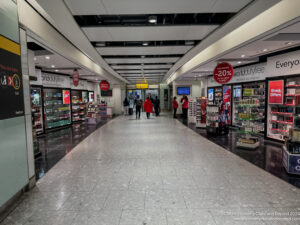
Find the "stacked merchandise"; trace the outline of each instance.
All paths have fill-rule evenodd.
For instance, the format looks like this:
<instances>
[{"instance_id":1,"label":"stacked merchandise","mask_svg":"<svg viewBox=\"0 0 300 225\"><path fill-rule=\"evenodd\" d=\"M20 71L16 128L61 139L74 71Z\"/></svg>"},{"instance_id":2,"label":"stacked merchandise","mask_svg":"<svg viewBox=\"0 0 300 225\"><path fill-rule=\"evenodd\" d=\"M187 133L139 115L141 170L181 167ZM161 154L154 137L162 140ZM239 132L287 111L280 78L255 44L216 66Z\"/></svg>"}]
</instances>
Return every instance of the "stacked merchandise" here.
<instances>
[{"instance_id":1,"label":"stacked merchandise","mask_svg":"<svg viewBox=\"0 0 300 225\"><path fill-rule=\"evenodd\" d=\"M196 103L196 127L206 127L206 123L207 107L207 98L203 97L199 98L197 98Z\"/></svg>"},{"instance_id":2,"label":"stacked merchandise","mask_svg":"<svg viewBox=\"0 0 300 225\"><path fill-rule=\"evenodd\" d=\"M291 174L295 174L300 175L300 130L298 129L290 129L289 139L286 139L286 141L282 154L283 164L287 172Z\"/></svg>"},{"instance_id":3,"label":"stacked merchandise","mask_svg":"<svg viewBox=\"0 0 300 225\"><path fill-rule=\"evenodd\" d=\"M245 99L238 102L237 103L237 107L239 110L238 117L237 115L237 120L241 121L242 126L240 126L240 130L237 132L244 135L238 138L237 145L237 147L241 147L250 149L254 149L258 147L260 143L258 138L251 135L261 132L260 131L260 126L255 122L260 121L265 118L258 112L257 111L257 107L259 107L260 103L259 99Z\"/></svg>"},{"instance_id":4,"label":"stacked merchandise","mask_svg":"<svg viewBox=\"0 0 300 225\"><path fill-rule=\"evenodd\" d=\"M100 118L107 118L107 105L106 103L102 101L98 106L99 108L99 112L98 114Z\"/></svg>"},{"instance_id":5,"label":"stacked merchandise","mask_svg":"<svg viewBox=\"0 0 300 225\"><path fill-rule=\"evenodd\" d=\"M195 123L196 121L196 101L191 100L190 102L189 100L188 113L188 122L191 123Z\"/></svg>"},{"instance_id":6,"label":"stacked merchandise","mask_svg":"<svg viewBox=\"0 0 300 225\"><path fill-rule=\"evenodd\" d=\"M98 111L98 106L97 104L89 103L87 109L87 116L88 124L97 124L99 120L98 113L99 109Z\"/></svg>"},{"instance_id":7,"label":"stacked merchandise","mask_svg":"<svg viewBox=\"0 0 300 225\"><path fill-rule=\"evenodd\" d=\"M74 122L78 122L78 121L82 122L86 120L86 115L87 107L86 109L88 99L86 98L84 93L88 93L87 92L75 91L72 90L72 121Z\"/></svg>"},{"instance_id":8,"label":"stacked merchandise","mask_svg":"<svg viewBox=\"0 0 300 225\"><path fill-rule=\"evenodd\" d=\"M213 90L215 91L214 96L214 100L215 104L217 104L223 100L223 88L221 87L217 87Z\"/></svg>"},{"instance_id":9,"label":"stacked merchandise","mask_svg":"<svg viewBox=\"0 0 300 225\"><path fill-rule=\"evenodd\" d=\"M206 129L208 133L219 135L227 134L229 130L226 122L227 120L225 113L225 103L221 102L218 103L220 104L213 104L215 105L208 104L207 107L206 125Z\"/></svg>"},{"instance_id":10,"label":"stacked merchandise","mask_svg":"<svg viewBox=\"0 0 300 225\"><path fill-rule=\"evenodd\" d=\"M59 127L72 124L71 123L71 119L70 98L70 90L49 89L45 88L43 93L44 99L44 112L45 128L47 129Z\"/></svg>"},{"instance_id":11,"label":"stacked merchandise","mask_svg":"<svg viewBox=\"0 0 300 225\"><path fill-rule=\"evenodd\" d=\"M42 94L41 88L36 88L32 87L31 90L31 100L32 118L32 128L35 130L36 134L39 134L43 133L43 125L42 106L42 99L41 92Z\"/></svg>"},{"instance_id":12,"label":"stacked merchandise","mask_svg":"<svg viewBox=\"0 0 300 225\"><path fill-rule=\"evenodd\" d=\"M300 111L300 78L289 78L285 80L269 81L269 87L271 82L281 82L283 86L286 82L285 87L278 87L278 90L282 89L283 94L281 102L272 102L274 98L269 96L268 119L269 117L268 126L268 137L279 140L283 141L287 138L290 138L290 131L300 129L300 117L299 119Z\"/></svg>"},{"instance_id":13,"label":"stacked merchandise","mask_svg":"<svg viewBox=\"0 0 300 225\"><path fill-rule=\"evenodd\" d=\"M257 83L243 84L242 96L240 90L241 86L239 85L234 86L234 90L233 113L233 125L240 128L246 125L251 127L255 132L263 134L265 129L265 82L259 82ZM243 117L244 114L248 115L248 110L250 104L251 111L250 111L253 116L250 123L248 121L246 117L246 123ZM243 104L243 100L244 102L246 104ZM251 103L255 102L255 104Z\"/></svg>"}]
</instances>

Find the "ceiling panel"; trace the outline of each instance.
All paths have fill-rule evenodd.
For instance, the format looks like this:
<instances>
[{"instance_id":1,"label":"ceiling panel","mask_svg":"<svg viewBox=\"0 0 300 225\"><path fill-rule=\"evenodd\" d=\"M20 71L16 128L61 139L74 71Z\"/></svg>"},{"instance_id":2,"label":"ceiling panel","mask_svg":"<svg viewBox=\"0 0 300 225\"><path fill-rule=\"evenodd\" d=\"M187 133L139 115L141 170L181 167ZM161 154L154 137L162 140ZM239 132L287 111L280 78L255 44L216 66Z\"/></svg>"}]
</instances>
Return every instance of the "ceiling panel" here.
<instances>
[{"instance_id":1,"label":"ceiling panel","mask_svg":"<svg viewBox=\"0 0 300 225\"><path fill-rule=\"evenodd\" d=\"M110 47L96 48L100 55L155 55L174 54L184 54L193 47L191 46L166 46L162 47Z\"/></svg>"},{"instance_id":2,"label":"ceiling panel","mask_svg":"<svg viewBox=\"0 0 300 225\"><path fill-rule=\"evenodd\" d=\"M117 70L118 69L143 69L141 68L146 69L159 69L163 68L164 69L168 69L172 67L172 64L168 64L170 65L142 65L144 66L140 65L136 65L132 66L128 65L124 66L126 65L120 66L112 66L112 68Z\"/></svg>"},{"instance_id":3,"label":"ceiling panel","mask_svg":"<svg viewBox=\"0 0 300 225\"><path fill-rule=\"evenodd\" d=\"M101 1L102 0L90 0L86 1L80 0L65 0L66 3L71 11L73 15L93 15L106 14L106 11L104 6Z\"/></svg>"},{"instance_id":4,"label":"ceiling panel","mask_svg":"<svg viewBox=\"0 0 300 225\"><path fill-rule=\"evenodd\" d=\"M142 75L142 71L140 70L127 70L123 71L121 70L117 70L115 71L121 74L136 73L141 73ZM162 70L144 70L144 74L149 73L165 73L169 70L164 70L160 69Z\"/></svg>"},{"instance_id":5,"label":"ceiling panel","mask_svg":"<svg viewBox=\"0 0 300 225\"><path fill-rule=\"evenodd\" d=\"M254 0L237 0L239 1L233 0L217 0L217 1L212 8L211 12L237 12L247 5L248 4Z\"/></svg>"},{"instance_id":6,"label":"ceiling panel","mask_svg":"<svg viewBox=\"0 0 300 225\"><path fill-rule=\"evenodd\" d=\"M169 57L167 58L111 58L105 59L106 62L110 64L121 64L125 63L129 64L136 63L175 63L178 59L179 61L179 57Z\"/></svg>"},{"instance_id":7,"label":"ceiling panel","mask_svg":"<svg viewBox=\"0 0 300 225\"><path fill-rule=\"evenodd\" d=\"M200 40L202 39L219 26L216 25L194 25L190 26L167 26L145 27L91 27L86 27L82 28L86 34L90 41L141 41L166 40Z\"/></svg>"},{"instance_id":8,"label":"ceiling panel","mask_svg":"<svg viewBox=\"0 0 300 225\"><path fill-rule=\"evenodd\" d=\"M67 4L71 10L74 15L79 15L120 14L146 14L153 13L151 14L170 13L193 13L216 12L236 12L242 8L246 4L251 0L184 0L186 1L178 0L125 0L91 0L87 1L77 0L66 0Z\"/></svg>"}]
</instances>

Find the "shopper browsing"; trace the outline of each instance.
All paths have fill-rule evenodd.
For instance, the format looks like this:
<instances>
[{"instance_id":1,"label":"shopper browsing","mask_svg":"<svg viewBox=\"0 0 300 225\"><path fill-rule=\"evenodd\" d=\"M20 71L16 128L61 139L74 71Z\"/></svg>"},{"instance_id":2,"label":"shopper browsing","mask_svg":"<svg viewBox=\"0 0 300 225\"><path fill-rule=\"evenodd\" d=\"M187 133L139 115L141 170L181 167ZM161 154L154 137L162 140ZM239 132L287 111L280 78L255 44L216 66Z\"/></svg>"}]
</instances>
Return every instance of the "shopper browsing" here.
<instances>
[{"instance_id":1,"label":"shopper browsing","mask_svg":"<svg viewBox=\"0 0 300 225\"><path fill-rule=\"evenodd\" d=\"M124 110L124 114L127 115L129 114L129 102L126 96L123 102Z\"/></svg>"},{"instance_id":2,"label":"shopper browsing","mask_svg":"<svg viewBox=\"0 0 300 225\"><path fill-rule=\"evenodd\" d=\"M173 118L177 118L176 114L177 112L178 107L178 103L176 99L177 99L176 96L173 98L172 104L173 112L174 110Z\"/></svg>"},{"instance_id":3,"label":"shopper browsing","mask_svg":"<svg viewBox=\"0 0 300 225\"><path fill-rule=\"evenodd\" d=\"M140 119L141 110L142 104L142 100L141 100L139 95L138 95L135 101L136 111L136 119Z\"/></svg>"},{"instance_id":4,"label":"shopper browsing","mask_svg":"<svg viewBox=\"0 0 300 225\"><path fill-rule=\"evenodd\" d=\"M156 95L156 97L154 101L154 108L156 116L159 116L160 106L160 101Z\"/></svg>"},{"instance_id":5,"label":"shopper browsing","mask_svg":"<svg viewBox=\"0 0 300 225\"><path fill-rule=\"evenodd\" d=\"M154 112L153 111L152 108L153 110L153 105L149 97L148 97L145 102L144 105L144 109L146 113L147 117L147 119L150 119L150 113Z\"/></svg>"},{"instance_id":6,"label":"shopper browsing","mask_svg":"<svg viewBox=\"0 0 300 225\"><path fill-rule=\"evenodd\" d=\"M183 117L185 119L187 119L188 105L189 102L187 96L183 96L183 98L181 100L182 105Z\"/></svg>"}]
</instances>

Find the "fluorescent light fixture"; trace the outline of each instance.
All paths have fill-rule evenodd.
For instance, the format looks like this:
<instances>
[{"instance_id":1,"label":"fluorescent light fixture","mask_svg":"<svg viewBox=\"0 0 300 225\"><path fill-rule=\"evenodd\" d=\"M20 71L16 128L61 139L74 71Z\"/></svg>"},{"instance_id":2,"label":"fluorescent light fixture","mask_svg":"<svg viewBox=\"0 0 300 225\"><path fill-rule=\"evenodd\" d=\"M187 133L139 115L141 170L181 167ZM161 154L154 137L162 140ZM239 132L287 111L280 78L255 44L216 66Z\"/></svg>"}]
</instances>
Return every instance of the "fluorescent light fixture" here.
<instances>
[{"instance_id":1,"label":"fluorescent light fixture","mask_svg":"<svg viewBox=\"0 0 300 225\"><path fill-rule=\"evenodd\" d=\"M150 23L156 23L157 21L157 16L149 16L148 21Z\"/></svg>"},{"instance_id":2,"label":"fluorescent light fixture","mask_svg":"<svg viewBox=\"0 0 300 225\"><path fill-rule=\"evenodd\" d=\"M97 44L96 42L96 47L105 47L106 45L106 43L104 42L98 42Z\"/></svg>"},{"instance_id":3,"label":"fluorescent light fixture","mask_svg":"<svg viewBox=\"0 0 300 225\"><path fill-rule=\"evenodd\" d=\"M51 65L51 68L55 68L55 65Z\"/></svg>"},{"instance_id":4,"label":"fluorescent light fixture","mask_svg":"<svg viewBox=\"0 0 300 225\"><path fill-rule=\"evenodd\" d=\"M45 56L45 59L49 60L50 58L50 56Z\"/></svg>"},{"instance_id":5,"label":"fluorescent light fixture","mask_svg":"<svg viewBox=\"0 0 300 225\"><path fill-rule=\"evenodd\" d=\"M294 43L290 41L288 42L284 43L287 45L290 45Z\"/></svg>"},{"instance_id":6,"label":"fluorescent light fixture","mask_svg":"<svg viewBox=\"0 0 300 225\"><path fill-rule=\"evenodd\" d=\"M246 58L244 57L247 55L243 54L241 56L242 58Z\"/></svg>"},{"instance_id":7,"label":"fluorescent light fixture","mask_svg":"<svg viewBox=\"0 0 300 225\"><path fill-rule=\"evenodd\" d=\"M141 56L141 58L145 58L145 56Z\"/></svg>"},{"instance_id":8,"label":"fluorescent light fixture","mask_svg":"<svg viewBox=\"0 0 300 225\"><path fill-rule=\"evenodd\" d=\"M143 45L144 46L148 46L150 44L147 42L143 42L142 46Z\"/></svg>"},{"instance_id":9,"label":"fluorescent light fixture","mask_svg":"<svg viewBox=\"0 0 300 225\"><path fill-rule=\"evenodd\" d=\"M187 40L186 42L185 40L185 45L194 45L195 43L196 42Z\"/></svg>"}]
</instances>

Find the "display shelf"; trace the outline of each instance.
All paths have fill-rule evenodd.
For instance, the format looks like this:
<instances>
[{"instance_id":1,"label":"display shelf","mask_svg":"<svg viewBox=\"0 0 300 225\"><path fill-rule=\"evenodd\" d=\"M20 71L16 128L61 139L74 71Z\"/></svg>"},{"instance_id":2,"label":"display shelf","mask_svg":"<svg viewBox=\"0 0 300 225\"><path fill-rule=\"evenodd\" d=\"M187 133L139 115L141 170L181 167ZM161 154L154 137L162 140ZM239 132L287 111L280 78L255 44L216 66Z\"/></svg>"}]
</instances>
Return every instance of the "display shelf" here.
<instances>
[{"instance_id":1,"label":"display shelf","mask_svg":"<svg viewBox=\"0 0 300 225\"><path fill-rule=\"evenodd\" d=\"M300 85L287 85L284 87L289 88L300 88Z\"/></svg>"},{"instance_id":2,"label":"display shelf","mask_svg":"<svg viewBox=\"0 0 300 225\"><path fill-rule=\"evenodd\" d=\"M280 121L276 120L271 120L272 123L276 123L289 124L293 124L293 122Z\"/></svg>"},{"instance_id":3,"label":"display shelf","mask_svg":"<svg viewBox=\"0 0 300 225\"><path fill-rule=\"evenodd\" d=\"M207 98L203 97L196 99L196 127L203 128L207 127L206 126L207 108Z\"/></svg>"},{"instance_id":4,"label":"display shelf","mask_svg":"<svg viewBox=\"0 0 300 225\"><path fill-rule=\"evenodd\" d=\"M196 101L192 100L187 104L189 104L188 111L188 123L196 123Z\"/></svg>"},{"instance_id":5,"label":"display shelf","mask_svg":"<svg viewBox=\"0 0 300 225\"><path fill-rule=\"evenodd\" d=\"M74 90L73 89L71 93L72 95L72 121L75 122L82 122L86 121L87 107L87 102L88 100L87 95L87 91Z\"/></svg>"},{"instance_id":6,"label":"display shelf","mask_svg":"<svg viewBox=\"0 0 300 225\"><path fill-rule=\"evenodd\" d=\"M296 154L290 153L286 146L283 146L282 157L282 162L284 167L287 172L287 173L296 175L300 175L300 154Z\"/></svg>"},{"instance_id":7,"label":"display shelf","mask_svg":"<svg viewBox=\"0 0 300 225\"><path fill-rule=\"evenodd\" d=\"M276 114L288 116L293 116L293 113L279 112L271 112L271 114Z\"/></svg>"}]
</instances>

